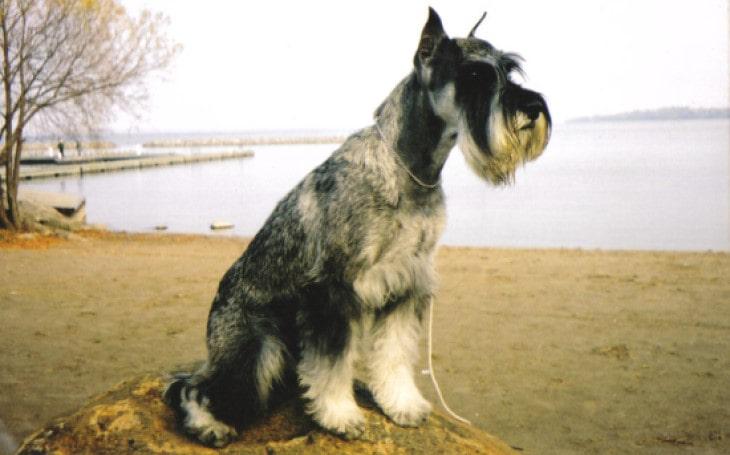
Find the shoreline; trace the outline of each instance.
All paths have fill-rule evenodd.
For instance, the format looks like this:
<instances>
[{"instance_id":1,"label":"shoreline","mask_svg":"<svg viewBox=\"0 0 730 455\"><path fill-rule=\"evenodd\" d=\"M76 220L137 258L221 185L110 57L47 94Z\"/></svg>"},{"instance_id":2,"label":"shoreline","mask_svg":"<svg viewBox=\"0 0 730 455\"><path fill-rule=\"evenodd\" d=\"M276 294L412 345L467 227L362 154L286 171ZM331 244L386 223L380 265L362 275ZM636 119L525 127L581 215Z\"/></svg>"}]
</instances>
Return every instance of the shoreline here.
<instances>
[{"instance_id":1,"label":"shoreline","mask_svg":"<svg viewBox=\"0 0 730 455\"><path fill-rule=\"evenodd\" d=\"M36 238L50 239L51 244L56 240L67 240L70 234L72 239L77 234L105 238L124 238L132 240L136 238L147 241L161 240L182 241L226 240L248 244L254 236L248 235L241 235L225 229L218 231L213 229L206 232L177 232L168 228L163 230L152 227L145 231L132 231L111 229L102 224L85 224L71 228L69 235L58 235L52 231L44 232L24 232L16 233L0 230L0 249L33 248L31 243L20 241L16 246L14 238L20 237L29 240ZM469 252L480 251L491 251L503 253L515 253L519 252L530 253L575 253L621 255L669 255L673 256L690 255L710 255L727 256L730 260L730 250L715 250L711 249L693 250L630 249L570 246L566 247L542 246L487 246L443 244L439 243L436 250L444 249Z\"/></svg>"},{"instance_id":2,"label":"shoreline","mask_svg":"<svg viewBox=\"0 0 730 455\"><path fill-rule=\"evenodd\" d=\"M570 249L518 249L440 246L436 260L440 284L434 309L434 368L449 406L478 426L530 454L599 453L684 453L688 450L730 452L729 410L730 353L730 253L597 251ZM143 372L163 372L205 358L205 323L211 300L221 276L248 244L246 239L230 236L153 233L139 234L91 231L72 233L66 238L31 234L0 239L0 319L6 322L0 342L0 419L17 442L54 416L70 413L94 395L127 378ZM426 376L417 376L420 389L436 407L437 401ZM424 348L416 370L426 363Z\"/></svg>"}]
</instances>

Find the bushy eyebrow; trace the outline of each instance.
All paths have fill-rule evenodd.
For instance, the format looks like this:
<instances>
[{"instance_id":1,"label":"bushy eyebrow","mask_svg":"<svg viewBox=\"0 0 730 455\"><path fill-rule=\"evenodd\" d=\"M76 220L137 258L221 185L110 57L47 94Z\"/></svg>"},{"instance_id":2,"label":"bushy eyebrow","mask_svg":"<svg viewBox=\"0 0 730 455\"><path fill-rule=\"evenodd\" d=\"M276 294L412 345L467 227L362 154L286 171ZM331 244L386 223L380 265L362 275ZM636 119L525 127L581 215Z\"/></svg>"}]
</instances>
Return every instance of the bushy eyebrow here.
<instances>
[{"instance_id":1,"label":"bushy eyebrow","mask_svg":"<svg viewBox=\"0 0 730 455\"><path fill-rule=\"evenodd\" d=\"M524 60L519 54L508 52L500 54L498 58L498 64L500 68L501 68L505 75L509 75L513 71L519 74L524 77L524 71L522 67L522 63Z\"/></svg>"},{"instance_id":2,"label":"bushy eyebrow","mask_svg":"<svg viewBox=\"0 0 730 455\"><path fill-rule=\"evenodd\" d=\"M503 85L510 81L510 74L515 72L524 78L525 74L521 64L525 61L519 54L512 52L504 52L494 48L489 43L483 42L482 48L476 49L481 52L473 52L477 55L467 55L464 62L468 65L473 64L482 64L490 66L496 72L500 85ZM464 43L469 44L469 40Z\"/></svg>"}]
</instances>

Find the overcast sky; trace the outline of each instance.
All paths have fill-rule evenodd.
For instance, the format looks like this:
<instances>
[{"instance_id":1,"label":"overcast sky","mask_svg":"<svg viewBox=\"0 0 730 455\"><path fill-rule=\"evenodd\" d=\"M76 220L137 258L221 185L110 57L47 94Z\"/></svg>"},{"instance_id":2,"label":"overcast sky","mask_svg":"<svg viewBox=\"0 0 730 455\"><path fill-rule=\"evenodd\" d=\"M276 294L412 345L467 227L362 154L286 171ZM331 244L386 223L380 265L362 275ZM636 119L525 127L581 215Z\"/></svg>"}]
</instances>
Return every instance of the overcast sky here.
<instances>
[{"instance_id":1,"label":"overcast sky","mask_svg":"<svg viewBox=\"0 0 730 455\"><path fill-rule=\"evenodd\" d=\"M501 49L520 53L526 59L527 86L544 94L558 123L573 117L670 106L728 107L728 34L728 0L563 0L543 1L495 0L473 1L346 1L122 0L132 13L144 8L165 13L170 19L169 34L184 48L163 82L151 82L152 96L140 120L121 120L113 126L120 131L230 131L300 129L351 130L372 123L372 112L401 78L408 74L429 4L438 11L450 36L465 36L484 10L489 14L476 35Z\"/></svg>"}]
</instances>

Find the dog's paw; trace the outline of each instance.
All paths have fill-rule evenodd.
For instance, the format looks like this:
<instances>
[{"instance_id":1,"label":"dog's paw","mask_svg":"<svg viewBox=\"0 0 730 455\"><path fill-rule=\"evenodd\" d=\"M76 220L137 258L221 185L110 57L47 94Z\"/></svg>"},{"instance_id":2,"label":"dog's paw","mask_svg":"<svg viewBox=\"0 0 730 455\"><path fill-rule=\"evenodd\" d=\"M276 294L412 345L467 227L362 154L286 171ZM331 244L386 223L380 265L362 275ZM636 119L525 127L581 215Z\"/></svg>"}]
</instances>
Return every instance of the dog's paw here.
<instances>
[{"instance_id":1,"label":"dog's paw","mask_svg":"<svg viewBox=\"0 0 730 455\"><path fill-rule=\"evenodd\" d=\"M413 399L403 406L396 408L384 409L385 414L394 422L399 426L410 427L416 427L421 425L426 422L431 411L432 407L430 403L419 396L418 399Z\"/></svg>"},{"instance_id":2,"label":"dog's paw","mask_svg":"<svg viewBox=\"0 0 730 455\"><path fill-rule=\"evenodd\" d=\"M320 423L321 426L327 430L341 437L346 440L355 440L359 439L364 435L365 429L365 420L361 412L358 411L357 414L352 416L345 421L331 422L327 424Z\"/></svg>"},{"instance_id":3,"label":"dog's paw","mask_svg":"<svg viewBox=\"0 0 730 455\"><path fill-rule=\"evenodd\" d=\"M234 428L219 420L213 415L209 409L210 402L206 397L202 397L198 402L198 390L193 388L181 401L180 407L180 411L184 413L184 418L181 423L185 433L198 440L205 445L219 448L227 445L239 435Z\"/></svg>"},{"instance_id":4,"label":"dog's paw","mask_svg":"<svg viewBox=\"0 0 730 455\"><path fill-rule=\"evenodd\" d=\"M353 403L336 408L331 408L323 412L313 414L313 418L322 428L347 440L361 439L365 431L365 419L362 413L357 406Z\"/></svg>"},{"instance_id":5,"label":"dog's paw","mask_svg":"<svg viewBox=\"0 0 730 455\"><path fill-rule=\"evenodd\" d=\"M371 385L371 390L376 401L383 413L399 426L412 427L417 427L426 421L431 411L432 407L430 403L424 399L415 385L409 377L402 380L397 380L397 377L392 377L387 381L377 382Z\"/></svg>"},{"instance_id":6,"label":"dog's paw","mask_svg":"<svg viewBox=\"0 0 730 455\"><path fill-rule=\"evenodd\" d=\"M211 447L220 448L226 446L238 437L238 435L235 429L221 422L216 422L207 426L196 428L196 432L192 435L196 438L203 444ZM192 433L189 428L187 432Z\"/></svg>"},{"instance_id":7,"label":"dog's paw","mask_svg":"<svg viewBox=\"0 0 730 455\"><path fill-rule=\"evenodd\" d=\"M365 432L365 422L363 418L362 420L351 422L344 426L333 431L336 433L336 434L346 440L357 440L362 438Z\"/></svg>"}]
</instances>

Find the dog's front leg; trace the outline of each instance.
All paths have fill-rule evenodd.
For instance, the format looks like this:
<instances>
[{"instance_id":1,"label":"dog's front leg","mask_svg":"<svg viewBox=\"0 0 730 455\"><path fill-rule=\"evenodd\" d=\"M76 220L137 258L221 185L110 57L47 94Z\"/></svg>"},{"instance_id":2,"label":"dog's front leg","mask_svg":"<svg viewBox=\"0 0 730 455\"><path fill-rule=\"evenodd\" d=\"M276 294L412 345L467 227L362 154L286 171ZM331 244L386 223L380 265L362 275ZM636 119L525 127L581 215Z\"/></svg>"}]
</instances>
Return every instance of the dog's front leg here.
<instances>
[{"instance_id":1,"label":"dog's front leg","mask_svg":"<svg viewBox=\"0 0 730 455\"><path fill-rule=\"evenodd\" d=\"M340 334L341 342L334 342L329 338L333 333L318 333L313 339L303 340L301 360L297 368L300 384L307 389L302 396L309 401L306 410L320 426L347 439L359 438L364 432L365 420L354 399L353 386L353 366L357 352L356 345L356 338L352 333L352 328L348 323L346 328L342 327L334 330L345 330L347 334Z\"/></svg>"},{"instance_id":2,"label":"dog's front leg","mask_svg":"<svg viewBox=\"0 0 730 455\"><path fill-rule=\"evenodd\" d=\"M379 317L376 321L370 336L371 345L367 361L369 369L369 387L376 401L386 415L400 426L417 426L426 420L431 410L431 404L424 399L414 382L413 367L418 357L418 343L422 326L422 313L428 300L412 298L401 303L391 311Z\"/></svg>"}]
</instances>

